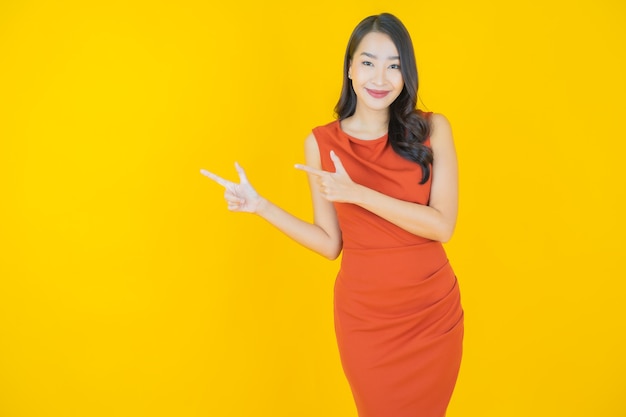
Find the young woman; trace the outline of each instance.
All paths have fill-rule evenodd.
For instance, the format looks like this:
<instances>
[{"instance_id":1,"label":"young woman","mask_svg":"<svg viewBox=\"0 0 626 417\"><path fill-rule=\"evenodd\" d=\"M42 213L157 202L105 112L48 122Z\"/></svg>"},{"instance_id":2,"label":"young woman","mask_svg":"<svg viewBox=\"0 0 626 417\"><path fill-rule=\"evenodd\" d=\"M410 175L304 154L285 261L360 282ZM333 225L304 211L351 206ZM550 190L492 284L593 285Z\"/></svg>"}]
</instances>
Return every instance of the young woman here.
<instances>
[{"instance_id":1,"label":"young woman","mask_svg":"<svg viewBox=\"0 0 626 417\"><path fill-rule=\"evenodd\" d=\"M457 160L450 126L445 116L416 111L418 80L412 42L404 25L394 15L382 14L365 18L352 33L345 56L343 88L336 109L338 119L324 126L315 128L305 141L306 165L295 165L308 173L314 211L313 224L298 219L259 195L250 184L242 168L236 165L240 180L237 185L203 169L203 174L224 186L228 208L233 211L256 213L296 241L330 259L334 259L343 251L340 270L335 283L335 329L343 368L350 384L360 417L444 417L456 381L462 355L463 315L457 281L441 243L451 238L456 223L458 199Z\"/></svg>"}]
</instances>

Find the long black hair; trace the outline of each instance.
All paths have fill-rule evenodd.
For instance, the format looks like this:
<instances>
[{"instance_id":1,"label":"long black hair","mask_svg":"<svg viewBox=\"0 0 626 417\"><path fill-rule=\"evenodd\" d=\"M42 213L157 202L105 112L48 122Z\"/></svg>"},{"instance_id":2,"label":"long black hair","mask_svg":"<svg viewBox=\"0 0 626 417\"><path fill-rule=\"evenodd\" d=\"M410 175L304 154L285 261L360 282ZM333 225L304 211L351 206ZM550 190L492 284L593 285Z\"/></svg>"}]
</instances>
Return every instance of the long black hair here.
<instances>
[{"instance_id":1,"label":"long black hair","mask_svg":"<svg viewBox=\"0 0 626 417\"><path fill-rule=\"evenodd\" d=\"M402 92L390 106L389 115L388 138L393 150L404 158L417 163L421 166L423 175L420 184L424 184L429 179L433 160L432 150L424 144L430 133L430 124L416 108L418 95L418 77L415 56L411 39L407 30L400 20L393 15L386 13L370 16L361 21L354 30L347 45L344 61L343 84L340 98L335 108L338 118L342 120L353 115L356 109L357 98L348 75L349 68L355 51L364 37L371 32L379 32L389 36L397 48L400 58L400 66L404 84Z\"/></svg>"}]
</instances>

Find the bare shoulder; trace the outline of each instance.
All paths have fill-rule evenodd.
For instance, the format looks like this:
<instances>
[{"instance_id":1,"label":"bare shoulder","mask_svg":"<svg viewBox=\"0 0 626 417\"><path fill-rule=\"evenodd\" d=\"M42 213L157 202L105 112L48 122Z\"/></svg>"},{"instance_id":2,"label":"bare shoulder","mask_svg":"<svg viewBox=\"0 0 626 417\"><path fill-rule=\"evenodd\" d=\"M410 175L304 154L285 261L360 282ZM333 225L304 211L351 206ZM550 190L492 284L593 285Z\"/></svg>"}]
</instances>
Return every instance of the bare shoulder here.
<instances>
[{"instance_id":1,"label":"bare shoulder","mask_svg":"<svg viewBox=\"0 0 626 417\"><path fill-rule=\"evenodd\" d=\"M439 113L433 113L430 118L431 128L430 138L431 146L435 152L439 149L454 148L453 138L451 125L446 116Z\"/></svg>"},{"instance_id":2,"label":"bare shoulder","mask_svg":"<svg viewBox=\"0 0 626 417\"><path fill-rule=\"evenodd\" d=\"M430 118L431 126L430 143L436 161L441 162L445 160L454 161L456 160L456 151L451 126L446 116L438 113L433 113Z\"/></svg>"},{"instance_id":3,"label":"bare shoulder","mask_svg":"<svg viewBox=\"0 0 626 417\"><path fill-rule=\"evenodd\" d=\"M319 146L316 138L312 131L305 139L304 147L306 163L311 167L321 169L321 160L319 152Z\"/></svg>"},{"instance_id":4,"label":"bare shoulder","mask_svg":"<svg viewBox=\"0 0 626 417\"><path fill-rule=\"evenodd\" d=\"M433 113L430 118L431 128L431 136L434 137L451 136L452 128L451 130L451 125L449 121L445 115L438 113Z\"/></svg>"},{"instance_id":5,"label":"bare shoulder","mask_svg":"<svg viewBox=\"0 0 626 417\"><path fill-rule=\"evenodd\" d=\"M308 136L306 137L305 142L305 149L307 149L311 147L313 147L317 148L318 147L317 140L313 132L310 132Z\"/></svg>"}]
</instances>

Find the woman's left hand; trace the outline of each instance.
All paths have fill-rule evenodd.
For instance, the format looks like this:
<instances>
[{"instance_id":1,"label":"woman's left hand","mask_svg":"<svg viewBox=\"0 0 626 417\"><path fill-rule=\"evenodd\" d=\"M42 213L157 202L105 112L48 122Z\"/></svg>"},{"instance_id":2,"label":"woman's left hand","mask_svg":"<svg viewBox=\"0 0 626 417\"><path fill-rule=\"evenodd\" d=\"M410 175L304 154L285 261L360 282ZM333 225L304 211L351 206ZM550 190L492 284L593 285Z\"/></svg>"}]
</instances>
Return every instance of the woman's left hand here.
<instances>
[{"instance_id":1,"label":"woman's left hand","mask_svg":"<svg viewBox=\"0 0 626 417\"><path fill-rule=\"evenodd\" d=\"M335 173L313 168L306 165L296 164L296 168L307 172L317 177L317 182L321 195L330 202L354 202L356 197L356 193L359 187L358 184L354 183L345 169L339 157L331 150L330 156L335 168Z\"/></svg>"}]
</instances>

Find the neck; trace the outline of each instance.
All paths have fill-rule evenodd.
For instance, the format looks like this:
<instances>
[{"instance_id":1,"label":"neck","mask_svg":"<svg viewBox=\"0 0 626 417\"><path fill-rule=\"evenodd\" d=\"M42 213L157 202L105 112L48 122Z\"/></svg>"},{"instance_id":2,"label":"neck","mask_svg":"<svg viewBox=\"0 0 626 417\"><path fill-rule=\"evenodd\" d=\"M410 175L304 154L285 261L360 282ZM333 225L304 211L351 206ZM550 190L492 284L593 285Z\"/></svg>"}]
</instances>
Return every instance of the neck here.
<instances>
[{"instance_id":1,"label":"neck","mask_svg":"<svg viewBox=\"0 0 626 417\"><path fill-rule=\"evenodd\" d=\"M351 118L355 124L359 126L359 130L371 132L375 136L380 133L381 135L387 132L389 121L389 109L379 110L373 110L365 108L359 108L358 103L355 112Z\"/></svg>"}]
</instances>

